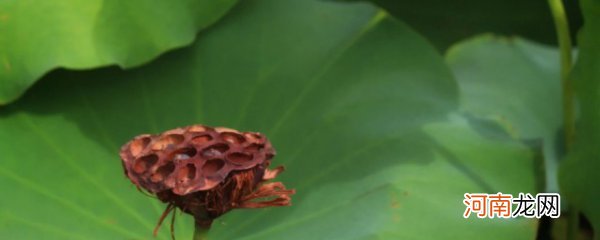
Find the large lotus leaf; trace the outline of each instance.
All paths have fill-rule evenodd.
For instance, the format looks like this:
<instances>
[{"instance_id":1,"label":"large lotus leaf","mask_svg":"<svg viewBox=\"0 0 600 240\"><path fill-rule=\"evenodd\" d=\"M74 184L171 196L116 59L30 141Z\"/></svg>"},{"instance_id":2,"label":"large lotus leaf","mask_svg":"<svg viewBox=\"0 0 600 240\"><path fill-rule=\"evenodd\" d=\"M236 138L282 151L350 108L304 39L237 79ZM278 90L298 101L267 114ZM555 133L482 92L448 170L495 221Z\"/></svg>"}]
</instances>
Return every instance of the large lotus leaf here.
<instances>
[{"instance_id":1,"label":"large lotus leaf","mask_svg":"<svg viewBox=\"0 0 600 240\"><path fill-rule=\"evenodd\" d=\"M482 35L461 42L451 47L446 54L446 60L452 69L459 84L461 92L461 109L476 118L482 118L494 121L503 127L513 138L526 140L543 148L546 172L546 188L542 191L558 191L557 175L558 161L562 144L559 132L562 122L562 109L558 49L538 44L519 38L505 38L488 35Z\"/></svg>"},{"instance_id":2,"label":"large lotus leaf","mask_svg":"<svg viewBox=\"0 0 600 240\"><path fill-rule=\"evenodd\" d=\"M600 41L600 2L584 0L581 4L585 20L585 24L579 39L579 55L572 75L578 103L580 108L580 117L576 127L576 137L573 152L561 166L560 182L562 191L567 194L567 201L583 212L591 222L595 230L597 239L600 231L600 207L599 203L600 195L600 177L598 173L600 169L600 149L598 145L600 141Z\"/></svg>"},{"instance_id":3,"label":"large lotus leaf","mask_svg":"<svg viewBox=\"0 0 600 240\"><path fill-rule=\"evenodd\" d=\"M83 69L115 64L127 68L145 63L168 50L189 44L193 41L198 30L205 28L218 20L237 0L190 0L156 1L131 0L127 1L113 0L74 0L62 1L6 0L0 2L0 106L17 98L45 73L54 68L61 67L72 69Z\"/></svg>"},{"instance_id":4,"label":"large lotus leaf","mask_svg":"<svg viewBox=\"0 0 600 240\"><path fill-rule=\"evenodd\" d=\"M533 239L537 221L526 219L463 219L463 193L468 192L534 192L533 154L527 147L508 139L472 130L469 122L456 115L448 120L448 113L457 108L457 86L443 60L426 41L404 25L367 4L345 4L320 1L262 0L241 2L232 15L209 30L191 47L170 53L147 66L127 71L114 68L80 72L54 71L17 102L0 111L0 153L0 185L6 195L0 199L0 239L147 239L164 205L138 192L125 176L117 153L120 145L139 133L155 133L179 126L200 123L263 132L270 138L278 152L273 165L284 164L288 170L277 179L298 190L291 207L256 210L235 210L218 219L213 225L209 239L360 239L475 237ZM192 225L190 216L178 215L176 230L178 239L191 238ZM161 237L168 238L168 227L161 230Z\"/></svg>"}]
</instances>

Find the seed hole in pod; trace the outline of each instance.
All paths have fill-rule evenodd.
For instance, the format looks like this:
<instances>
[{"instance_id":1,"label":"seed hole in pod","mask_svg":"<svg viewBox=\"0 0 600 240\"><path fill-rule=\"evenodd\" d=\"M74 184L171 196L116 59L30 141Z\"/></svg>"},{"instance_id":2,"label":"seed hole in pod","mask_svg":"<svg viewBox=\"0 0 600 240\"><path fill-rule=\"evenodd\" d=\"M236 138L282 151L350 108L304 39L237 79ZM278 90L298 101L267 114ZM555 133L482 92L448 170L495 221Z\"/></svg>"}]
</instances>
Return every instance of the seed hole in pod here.
<instances>
[{"instance_id":1,"label":"seed hole in pod","mask_svg":"<svg viewBox=\"0 0 600 240\"><path fill-rule=\"evenodd\" d=\"M194 148L181 148L183 149L176 150L176 151L172 153L173 159L174 160L176 161L189 159L193 157L197 154L197 150Z\"/></svg>"},{"instance_id":2,"label":"seed hole in pod","mask_svg":"<svg viewBox=\"0 0 600 240\"><path fill-rule=\"evenodd\" d=\"M233 132L223 132L220 134L223 139L224 140L231 143L235 144L239 144L245 142L245 138L241 135Z\"/></svg>"},{"instance_id":3,"label":"seed hole in pod","mask_svg":"<svg viewBox=\"0 0 600 240\"><path fill-rule=\"evenodd\" d=\"M134 172L140 174L144 172L150 168L155 165L158 160L158 156L154 155L156 154L152 154L150 155L144 156L136 160L133 167Z\"/></svg>"},{"instance_id":4,"label":"seed hole in pod","mask_svg":"<svg viewBox=\"0 0 600 240\"><path fill-rule=\"evenodd\" d=\"M218 157L219 157L228 150L229 150L229 146L226 144L216 144L205 148L202 152L202 156L207 158Z\"/></svg>"},{"instance_id":5,"label":"seed hole in pod","mask_svg":"<svg viewBox=\"0 0 600 240\"><path fill-rule=\"evenodd\" d=\"M208 142L212 140L212 137L210 135L206 134L204 135L197 136L193 138L192 138L191 142L197 146L201 145Z\"/></svg>"},{"instance_id":6,"label":"seed hole in pod","mask_svg":"<svg viewBox=\"0 0 600 240\"><path fill-rule=\"evenodd\" d=\"M195 178L196 174L196 168L194 164L189 163L189 164L186 165L179 170L177 178L179 181L180 182L186 182Z\"/></svg>"},{"instance_id":7,"label":"seed hole in pod","mask_svg":"<svg viewBox=\"0 0 600 240\"><path fill-rule=\"evenodd\" d=\"M232 153L227 155L227 160L235 164L243 164L249 162L253 159L253 156L248 154L236 152Z\"/></svg>"},{"instance_id":8,"label":"seed hole in pod","mask_svg":"<svg viewBox=\"0 0 600 240\"><path fill-rule=\"evenodd\" d=\"M202 168L202 172L206 175L211 175L217 172L223 168L225 164L224 160L220 159L212 159L207 161L206 162Z\"/></svg>"},{"instance_id":9,"label":"seed hole in pod","mask_svg":"<svg viewBox=\"0 0 600 240\"><path fill-rule=\"evenodd\" d=\"M163 180L165 179L174 171L175 167L175 166L173 162L168 162L168 163L164 165L159 167L156 172L151 176L151 180L154 182L158 182Z\"/></svg>"},{"instance_id":10,"label":"seed hole in pod","mask_svg":"<svg viewBox=\"0 0 600 240\"><path fill-rule=\"evenodd\" d=\"M154 143L153 142L152 149L155 150L163 150L171 146L174 146L184 141L184 136L179 134L170 134L168 135L163 137L159 139Z\"/></svg>"},{"instance_id":11,"label":"seed hole in pod","mask_svg":"<svg viewBox=\"0 0 600 240\"><path fill-rule=\"evenodd\" d=\"M249 145L243 149L248 152L255 153L253 152L257 152L263 149L265 145L254 143Z\"/></svg>"},{"instance_id":12,"label":"seed hole in pod","mask_svg":"<svg viewBox=\"0 0 600 240\"><path fill-rule=\"evenodd\" d=\"M150 137L146 137L148 136L144 137L143 137L135 139L130 145L130 151L132 155L132 156L137 157L147 146L150 142L151 141Z\"/></svg>"}]
</instances>

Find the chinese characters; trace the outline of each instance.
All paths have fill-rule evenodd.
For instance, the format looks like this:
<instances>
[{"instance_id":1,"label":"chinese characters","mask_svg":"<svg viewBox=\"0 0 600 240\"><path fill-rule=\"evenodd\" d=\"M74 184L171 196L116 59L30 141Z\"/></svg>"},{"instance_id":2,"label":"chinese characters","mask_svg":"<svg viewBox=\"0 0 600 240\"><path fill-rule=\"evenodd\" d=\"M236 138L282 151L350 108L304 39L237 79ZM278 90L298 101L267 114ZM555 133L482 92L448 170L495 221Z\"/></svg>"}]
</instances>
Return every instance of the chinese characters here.
<instances>
[{"instance_id":1,"label":"chinese characters","mask_svg":"<svg viewBox=\"0 0 600 240\"><path fill-rule=\"evenodd\" d=\"M500 193L495 194L475 193L465 193L463 202L466 207L463 217L468 218L471 214L475 214L480 218L513 218L517 217L536 218L540 218L546 216L557 219L560 215L560 195L556 193L541 193L536 195L535 198L529 193L519 193L518 197L513 198L512 194L504 194Z\"/></svg>"}]
</instances>

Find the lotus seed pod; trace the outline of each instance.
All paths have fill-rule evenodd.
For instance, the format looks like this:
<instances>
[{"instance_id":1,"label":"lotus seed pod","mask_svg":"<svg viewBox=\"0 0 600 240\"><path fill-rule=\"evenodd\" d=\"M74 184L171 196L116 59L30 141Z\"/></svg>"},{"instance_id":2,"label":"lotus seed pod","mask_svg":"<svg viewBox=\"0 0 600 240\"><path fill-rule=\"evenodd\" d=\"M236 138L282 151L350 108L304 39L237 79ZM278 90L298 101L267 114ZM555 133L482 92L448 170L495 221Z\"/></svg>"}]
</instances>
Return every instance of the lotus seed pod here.
<instances>
[{"instance_id":1,"label":"lotus seed pod","mask_svg":"<svg viewBox=\"0 0 600 240\"><path fill-rule=\"evenodd\" d=\"M276 153L270 142L263 134L251 132L241 132L228 128L193 125L187 127L172 129L157 135L144 134L137 136L122 147L120 153L126 176L138 187L156 195L160 200L169 204L159 223L174 206L194 216L197 224L209 227L212 220L234 208L256 208L274 206L290 206L290 195L295 194L294 190L287 190L283 184L278 182L264 183L274 178L283 171L283 167L278 167L272 170L267 169Z\"/></svg>"}]
</instances>

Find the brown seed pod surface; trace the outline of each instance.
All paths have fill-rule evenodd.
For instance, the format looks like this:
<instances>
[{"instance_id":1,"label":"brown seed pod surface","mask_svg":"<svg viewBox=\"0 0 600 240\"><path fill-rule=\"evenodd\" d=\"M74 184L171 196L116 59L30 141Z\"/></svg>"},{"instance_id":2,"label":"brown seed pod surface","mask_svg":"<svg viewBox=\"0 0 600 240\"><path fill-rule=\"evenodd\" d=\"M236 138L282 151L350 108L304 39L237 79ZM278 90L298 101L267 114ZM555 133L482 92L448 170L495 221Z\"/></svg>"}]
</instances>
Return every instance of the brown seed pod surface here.
<instances>
[{"instance_id":1,"label":"brown seed pod surface","mask_svg":"<svg viewBox=\"0 0 600 240\"><path fill-rule=\"evenodd\" d=\"M236 130L222 127L210 127L202 125L193 125L167 131L157 135L144 134L137 136L122 147L120 153L126 176L137 186L157 195L160 200L169 204L166 213L175 205L183 211L195 216L197 224L210 225L213 219L234 208L252 208L290 205L290 195L294 194L294 190L286 190L282 183L262 183L275 177L284 169L280 167L273 170L267 169L276 153L269 141L263 134L252 132L240 132ZM270 198L259 203L252 200Z\"/></svg>"}]
</instances>

